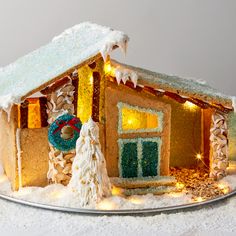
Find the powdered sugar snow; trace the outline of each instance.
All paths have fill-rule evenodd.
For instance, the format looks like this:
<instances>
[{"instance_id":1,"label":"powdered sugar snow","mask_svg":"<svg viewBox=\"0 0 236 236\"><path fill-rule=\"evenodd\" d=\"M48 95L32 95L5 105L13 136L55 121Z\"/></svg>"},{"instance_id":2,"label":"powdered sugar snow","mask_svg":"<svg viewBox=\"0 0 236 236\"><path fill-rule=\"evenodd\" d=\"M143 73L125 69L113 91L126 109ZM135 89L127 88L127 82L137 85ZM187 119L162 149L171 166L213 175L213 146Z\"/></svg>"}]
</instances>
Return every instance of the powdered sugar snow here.
<instances>
[{"instance_id":1,"label":"powdered sugar snow","mask_svg":"<svg viewBox=\"0 0 236 236\"><path fill-rule=\"evenodd\" d=\"M88 216L51 211L47 211L42 209L32 208L2 200L0 198L0 221L1 235L20 235L24 233L24 235L40 235L44 234L51 235L129 235L204 235L235 235L236 229L236 199L235 197L221 203L195 211L187 211L170 214L161 214L153 216L138 217L126 216L114 216L110 217L104 216ZM17 193L12 193L10 189L10 184L5 175L0 176L0 186L1 192L28 200L60 205L75 206L76 199L72 202L73 196L68 193L67 188L61 185L50 185L45 188L40 188L34 187L28 188L24 188ZM179 194L175 196L162 196L154 197L153 195L139 196L132 196L127 202L119 196L113 197L107 202L112 206L111 202L124 209L129 207L136 208L156 207L165 206L171 202L174 204L181 204L184 200L188 201L188 197L184 197ZM235 186L235 176L228 176L223 180L228 182L231 187ZM100 208L107 206L105 202L100 204Z\"/></svg>"}]
</instances>

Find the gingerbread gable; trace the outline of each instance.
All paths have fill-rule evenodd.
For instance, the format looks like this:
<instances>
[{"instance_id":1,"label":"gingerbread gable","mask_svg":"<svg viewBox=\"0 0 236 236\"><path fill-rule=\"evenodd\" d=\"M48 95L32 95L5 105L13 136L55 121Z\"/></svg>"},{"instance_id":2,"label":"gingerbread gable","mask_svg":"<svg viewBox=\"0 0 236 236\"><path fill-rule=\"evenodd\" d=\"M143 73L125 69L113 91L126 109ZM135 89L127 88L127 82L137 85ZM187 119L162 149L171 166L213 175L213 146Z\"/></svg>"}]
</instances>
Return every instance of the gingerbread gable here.
<instances>
[{"instance_id":1,"label":"gingerbread gable","mask_svg":"<svg viewBox=\"0 0 236 236\"><path fill-rule=\"evenodd\" d=\"M3 68L0 68L0 108L7 110L12 103L20 103L22 99L35 92L37 88L42 87L55 80L56 78L74 67L84 63L90 59L97 56L100 52L105 60L114 47L119 47L125 51L128 38L129 37L122 32L113 30L109 28L86 22L75 26L65 31L60 35L56 37L48 44L19 59L13 63Z\"/></svg>"}]
</instances>

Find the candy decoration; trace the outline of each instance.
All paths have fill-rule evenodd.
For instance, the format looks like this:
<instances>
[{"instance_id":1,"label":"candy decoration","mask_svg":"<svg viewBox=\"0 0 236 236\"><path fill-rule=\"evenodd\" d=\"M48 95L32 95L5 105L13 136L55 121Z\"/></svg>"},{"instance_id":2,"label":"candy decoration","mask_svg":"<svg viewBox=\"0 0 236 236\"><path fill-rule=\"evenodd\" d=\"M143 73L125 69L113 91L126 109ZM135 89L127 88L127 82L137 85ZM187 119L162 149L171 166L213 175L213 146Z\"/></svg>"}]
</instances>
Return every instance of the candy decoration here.
<instances>
[{"instance_id":1,"label":"candy decoration","mask_svg":"<svg viewBox=\"0 0 236 236\"><path fill-rule=\"evenodd\" d=\"M48 136L49 142L57 149L63 151L68 151L74 149L76 145L76 142L80 135L80 131L82 124L80 120L74 116L69 114L65 114L63 115L58 117L51 125L49 129Z\"/></svg>"}]
</instances>

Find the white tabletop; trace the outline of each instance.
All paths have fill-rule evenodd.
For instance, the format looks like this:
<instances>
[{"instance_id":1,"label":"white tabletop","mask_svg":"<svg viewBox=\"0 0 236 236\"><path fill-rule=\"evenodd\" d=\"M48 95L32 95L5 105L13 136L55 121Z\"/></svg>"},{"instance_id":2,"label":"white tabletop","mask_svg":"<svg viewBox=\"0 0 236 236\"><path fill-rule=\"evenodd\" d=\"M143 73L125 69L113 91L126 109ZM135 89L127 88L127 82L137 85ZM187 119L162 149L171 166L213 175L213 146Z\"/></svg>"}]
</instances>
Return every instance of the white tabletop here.
<instances>
[{"instance_id":1,"label":"white tabletop","mask_svg":"<svg viewBox=\"0 0 236 236\"><path fill-rule=\"evenodd\" d=\"M81 235L145 235L155 235L158 233L168 233L165 235L197 235L208 234L221 235L224 233L228 233L225 235L236 235L236 197L234 197L225 202L219 203L211 207L205 208L198 210L181 212L173 214L162 214L151 216L142 217L122 216L90 216L57 212L29 207L3 200L0 199L0 236L9 235L65 235Z\"/></svg>"}]
</instances>

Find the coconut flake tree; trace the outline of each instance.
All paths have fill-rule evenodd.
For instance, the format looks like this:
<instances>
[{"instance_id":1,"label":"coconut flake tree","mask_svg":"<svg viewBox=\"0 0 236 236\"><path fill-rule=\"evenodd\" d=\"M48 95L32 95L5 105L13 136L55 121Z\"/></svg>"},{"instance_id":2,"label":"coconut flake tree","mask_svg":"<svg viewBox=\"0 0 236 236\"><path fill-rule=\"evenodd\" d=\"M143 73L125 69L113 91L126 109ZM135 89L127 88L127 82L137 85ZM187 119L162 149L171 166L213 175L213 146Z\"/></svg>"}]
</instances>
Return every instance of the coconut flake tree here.
<instances>
[{"instance_id":1,"label":"coconut flake tree","mask_svg":"<svg viewBox=\"0 0 236 236\"><path fill-rule=\"evenodd\" d=\"M82 126L81 130L80 135L76 143L76 155L72 165L72 177L68 185L71 190L79 195L80 206L83 206L95 204L103 198L111 195L111 186L107 172L105 159L101 151L101 147L99 141L99 128L95 122L90 118L90 120Z\"/></svg>"}]
</instances>

